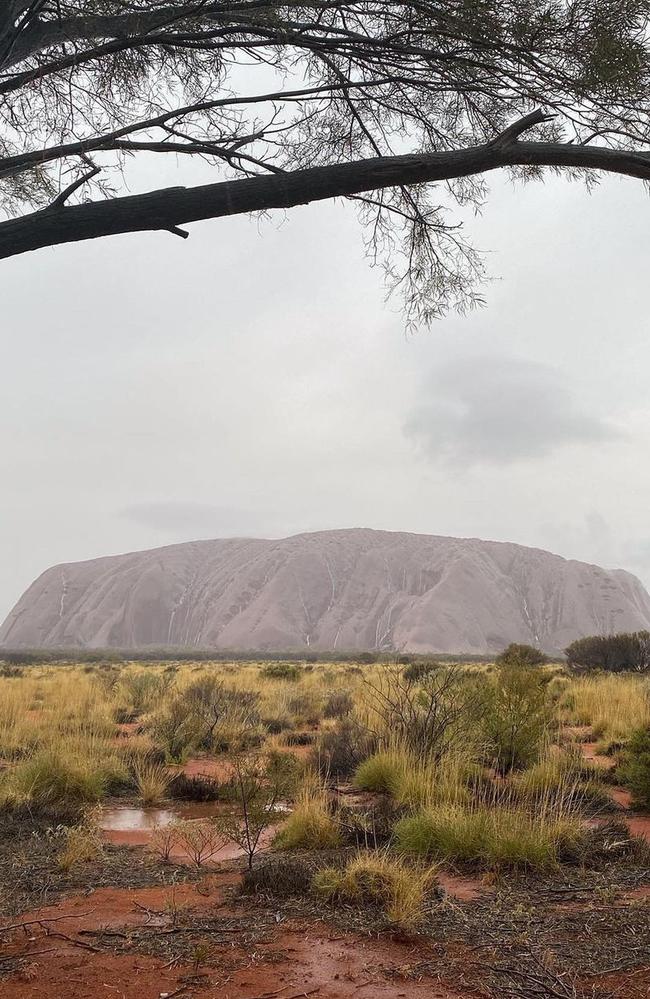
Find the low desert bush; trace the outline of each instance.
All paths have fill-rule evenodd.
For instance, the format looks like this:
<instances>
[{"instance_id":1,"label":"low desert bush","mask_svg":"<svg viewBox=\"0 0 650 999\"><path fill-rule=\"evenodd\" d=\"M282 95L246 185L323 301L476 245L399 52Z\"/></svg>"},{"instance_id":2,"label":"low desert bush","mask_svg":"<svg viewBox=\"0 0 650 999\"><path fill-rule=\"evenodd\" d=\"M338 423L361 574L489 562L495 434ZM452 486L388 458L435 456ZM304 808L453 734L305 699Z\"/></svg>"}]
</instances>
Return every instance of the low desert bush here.
<instances>
[{"instance_id":1,"label":"low desert bush","mask_svg":"<svg viewBox=\"0 0 650 999\"><path fill-rule=\"evenodd\" d=\"M149 850L157 856L161 860L166 863L170 861L172 854L179 843L177 832L177 823L173 822L165 825L158 825L153 828L149 842Z\"/></svg>"},{"instance_id":2,"label":"low desert bush","mask_svg":"<svg viewBox=\"0 0 650 999\"><path fill-rule=\"evenodd\" d=\"M168 796L173 799L205 802L218 800L220 796L220 785L215 779L198 775L188 776L182 771L171 775L167 790Z\"/></svg>"},{"instance_id":3,"label":"low desert bush","mask_svg":"<svg viewBox=\"0 0 650 999\"><path fill-rule=\"evenodd\" d=\"M270 896L306 896L311 889L315 873L320 869L318 863L309 857L301 856L284 856L280 857L271 857L251 870L245 871L242 880L241 891L246 894L262 894Z\"/></svg>"},{"instance_id":4,"label":"low desert bush","mask_svg":"<svg viewBox=\"0 0 650 999\"><path fill-rule=\"evenodd\" d=\"M650 808L650 726L634 732L630 738L624 753L622 762L617 771L618 777L632 793L633 803L636 807L645 808Z\"/></svg>"},{"instance_id":5,"label":"low desert bush","mask_svg":"<svg viewBox=\"0 0 650 999\"><path fill-rule=\"evenodd\" d=\"M349 779L364 759L374 753L377 747L375 738L351 716L338 721L334 727L322 733L310 757L310 763L323 777L338 780Z\"/></svg>"},{"instance_id":6,"label":"low desert bush","mask_svg":"<svg viewBox=\"0 0 650 999\"><path fill-rule=\"evenodd\" d=\"M200 741L200 736L193 718L189 716L184 702L178 697L174 697L147 718L146 727L155 743L161 747L168 762L183 763Z\"/></svg>"},{"instance_id":7,"label":"low desert bush","mask_svg":"<svg viewBox=\"0 0 650 999\"><path fill-rule=\"evenodd\" d=\"M210 860L227 844L228 840L223 832L215 822L209 819L200 819L198 820L182 820L171 824L168 828L170 832L174 837L174 843L194 864L198 869Z\"/></svg>"},{"instance_id":8,"label":"low desert bush","mask_svg":"<svg viewBox=\"0 0 650 999\"><path fill-rule=\"evenodd\" d=\"M497 656L495 661L499 665L512 665L516 667L534 667L543 665L548 662L548 658L542 651L535 647L527 644L511 643Z\"/></svg>"},{"instance_id":9,"label":"low desert bush","mask_svg":"<svg viewBox=\"0 0 650 999\"><path fill-rule=\"evenodd\" d=\"M261 723L270 735L278 735L284 732L289 732L294 726L294 722L287 712L279 711L273 714L266 714L261 717Z\"/></svg>"},{"instance_id":10,"label":"low desert bush","mask_svg":"<svg viewBox=\"0 0 650 999\"><path fill-rule=\"evenodd\" d=\"M295 681L299 680L302 673L302 667L296 663L284 662L267 663L261 670L261 676L268 679Z\"/></svg>"},{"instance_id":11,"label":"low desert bush","mask_svg":"<svg viewBox=\"0 0 650 999\"><path fill-rule=\"evenodd\" d=\"M333 718L340 719L348 716L354 710L354 700L350 691L343 689L331 691L328 696L323 707L323 717L329 719Z\"/></svg>"},{"instance_id":12,"label":"low desert bush","mask_svg":"<svg viewBox=\"0 0 650 999\"><path fill-rule=\"evenodd\" d=\"M321 716L321 701L314 691L310 690L304 690L297 693L288 700L287 705L287 710L296 727L317 725Z\"/></svg>"},{"instance_id":13,"label":"low desert bush","mask_svg":"<svg viewBox=\"0 0 650 999\"><path fill-rule=\"evenodd\" d=\"M415 683L423 680L436 669L440 668L440 664L433 660L426 660L422 661L409 662L405 667L402 675L407 681Z\"/></svg>"},{"instance_id":14,"label":"low desert bush","mask_svg":"<svg viewBox=\"0 0 650 999\"><path fill-rule=\"evenodd\" d=\"M427 895L436 884L435 868L413 866L406 863L404 859L383 852L371 853L360 853L342 869L330 867L318 871L314 876L313 885L319 895L333 901L342 900L356 905L378 907L383 910L391 923L407 930L415 928L422 921L424 905Z\"/></svg>"}]
</instances>

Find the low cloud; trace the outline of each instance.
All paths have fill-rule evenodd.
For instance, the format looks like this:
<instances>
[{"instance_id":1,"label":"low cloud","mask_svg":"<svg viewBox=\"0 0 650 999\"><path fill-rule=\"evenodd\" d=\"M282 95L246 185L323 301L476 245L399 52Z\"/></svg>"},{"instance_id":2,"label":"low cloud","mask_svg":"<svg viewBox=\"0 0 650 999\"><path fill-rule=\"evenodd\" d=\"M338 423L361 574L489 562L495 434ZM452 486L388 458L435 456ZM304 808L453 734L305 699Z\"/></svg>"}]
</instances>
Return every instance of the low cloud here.
<instances>
[{"instance_id":1,"label":"low cloud","mask_svg":"<svg viewBox=\"0 0 650 999\"><path fill-rule=\"evenodd\" d=\"M568 380L552 367L517 359L481 357L452 362L438 368L423 388L428 397L413 408L404 430L430 458L446 460L455 465L466 467L481 464L503 465L544 457L567 445L589 445L621 438L620 430L597 416L583 411L574 401Z\"/></svg>"}]
</instances>

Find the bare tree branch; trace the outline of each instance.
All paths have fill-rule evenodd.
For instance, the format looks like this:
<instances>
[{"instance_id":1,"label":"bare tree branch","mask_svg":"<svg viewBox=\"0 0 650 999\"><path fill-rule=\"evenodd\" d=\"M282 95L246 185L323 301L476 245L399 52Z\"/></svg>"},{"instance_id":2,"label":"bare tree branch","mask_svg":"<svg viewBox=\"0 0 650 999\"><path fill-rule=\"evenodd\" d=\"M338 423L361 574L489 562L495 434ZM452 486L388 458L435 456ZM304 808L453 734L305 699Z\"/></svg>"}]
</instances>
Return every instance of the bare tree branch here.
<instances>
[{"instance_id":1,"label":"bare tree branch","mask_svg":"<svg viewBox=\"0 0 650 999\"><path fill-rule=\"evenodd\" d=\"M370 259L383 263L389 286L401 290L409 320L428 322L453 307L464 309L480 301L481 259L464 238L454 211L458 205L479 207L487 194L486 175L504 167L532 179L549 169L596 176L603 170L647 181L650 145L650 13L646 0L568 0L550 5L543 0L483 0L479 3L431 0L289 0L281 5L262 0L8 0L0 5L0 211L0 256L6 257L44 246L133 231L158 230L185 237L184 224L203 219L282 208L338 196L355 199ZM214 169L213 183L124 196L132 162L153 154L178 154L178 164L198 155ZM256 72L262 81L247 94L242 88L242 64L248 81ZM91 153L101 167L88 172L83 161ZM74 205L82 186L90 202Z\"/></svg>"},{"instance_id":2,"label":"bare tree branch","mask_svg":"<svg viewBox=\"0 0 650 999\"><path fill-rule=\"evenodd\" d=\"M600 147L569 144L518 141L511 137L522 132L522 127L506 130L491 143L451 152L373 158L277 175L230 181L188 188L178 187L132 196L42 211L0 224L0 259L46 246L130 232L166 230L195 221L306 204L315 201L358 194L367 191L453 179L512 166L569 168L604 171L650 181L650 152L620 151Z\"/></svg>"}]
</instances>

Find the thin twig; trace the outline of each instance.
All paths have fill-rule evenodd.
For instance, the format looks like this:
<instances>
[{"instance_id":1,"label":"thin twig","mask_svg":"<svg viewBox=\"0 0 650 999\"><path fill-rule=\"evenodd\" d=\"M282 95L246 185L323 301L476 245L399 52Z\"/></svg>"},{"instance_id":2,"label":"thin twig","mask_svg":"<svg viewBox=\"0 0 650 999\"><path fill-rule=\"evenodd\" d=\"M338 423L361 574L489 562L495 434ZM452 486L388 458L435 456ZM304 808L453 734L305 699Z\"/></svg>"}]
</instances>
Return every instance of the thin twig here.
<instances>
[{"instance_id":1,"label":"thin twig","mask_svg":"<svg viewBox=\"0 0 650 999\"><path fill-rule=\"evenodd\" d=\"M56 922L68 919L79 919L94 913L95 909L76 914L67 914L54 917L43 917L5 926L0 928L0 933L8 932L15 929L19 929L34 925L48 923Z\"/></svg>"}]
</instances>

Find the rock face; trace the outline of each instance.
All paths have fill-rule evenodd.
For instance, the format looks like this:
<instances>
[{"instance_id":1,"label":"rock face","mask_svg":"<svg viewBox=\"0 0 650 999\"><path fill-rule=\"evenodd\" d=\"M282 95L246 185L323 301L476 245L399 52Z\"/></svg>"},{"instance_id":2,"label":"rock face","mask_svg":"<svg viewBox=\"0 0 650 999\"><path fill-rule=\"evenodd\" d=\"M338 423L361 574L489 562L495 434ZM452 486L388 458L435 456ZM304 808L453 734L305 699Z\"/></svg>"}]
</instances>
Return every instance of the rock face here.
<instances>
[{"instance_id":1,"label":"rock face","mask_svg":"<svg viewBox=\"0 0 650 999\"><path fill-rule=\"evenodd\" d=\"M329 650L396 650L408 652L495 653L512 641L534 644L555 653L581 635L650 628L650 597L637 578L621 570L611 571L515 544L357 529L304 534L280 540L234 539L193 542L50 568L33 583L0 628L0 645L7 647L191 647L254 651Z\"/></svg>"}]
</instances>

